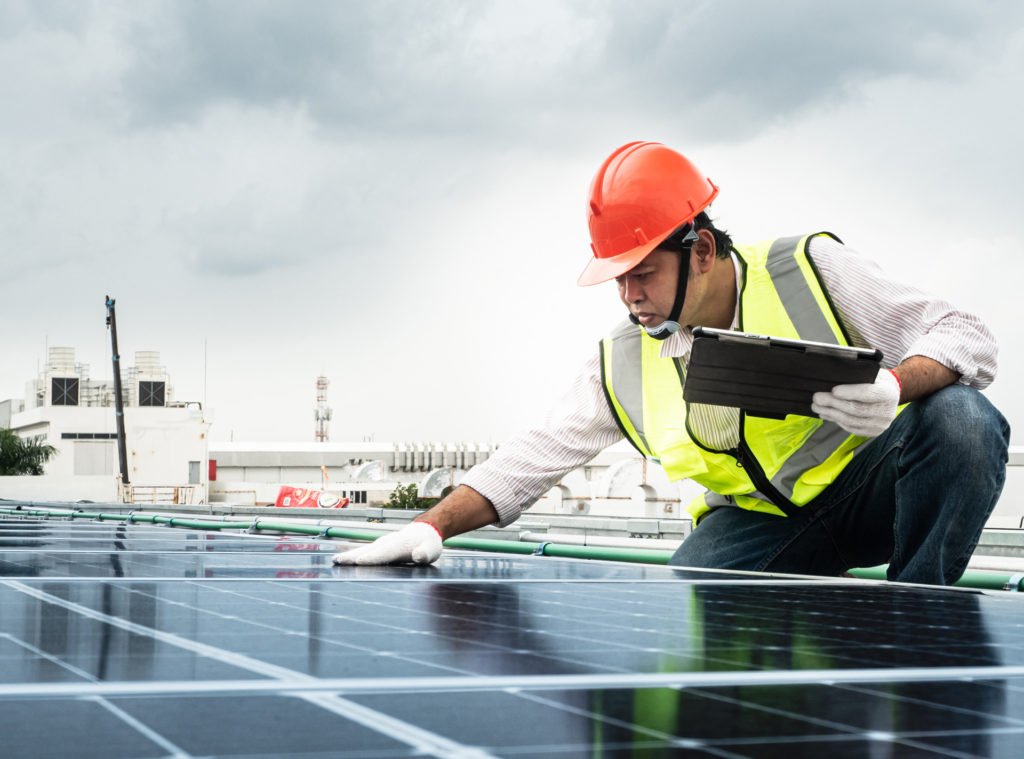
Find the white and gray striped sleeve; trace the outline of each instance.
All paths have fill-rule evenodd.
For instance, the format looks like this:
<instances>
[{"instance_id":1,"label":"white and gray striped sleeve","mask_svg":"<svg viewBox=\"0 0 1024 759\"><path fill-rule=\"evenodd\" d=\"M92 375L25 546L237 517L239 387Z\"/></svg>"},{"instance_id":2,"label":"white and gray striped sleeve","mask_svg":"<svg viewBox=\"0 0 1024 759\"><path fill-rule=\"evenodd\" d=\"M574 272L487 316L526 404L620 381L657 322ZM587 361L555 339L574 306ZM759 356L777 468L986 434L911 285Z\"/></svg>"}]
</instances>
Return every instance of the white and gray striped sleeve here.
<instances>
[{"instance_id":1,"label":"white and gray striped sleeve","mask_svg":"<svg viewBox=\"0 0 1024 759\"><path fill-rule=\"evenodd\" d=\"M517 433L499 447L489 459L470 470L461 482L487 497L499 515L499 525L504 526L516 520L524 510L530 506L568 473L587 462L605 448L622 439L622 434L609 408L602 388L599 357L595 356L587 362L569 389L550 411L543 425Z\"/></svg>"},{"instance_id":2,"label":"white and gray striped sleeve","mask_svg":"<svg viewBox=\"0 0 1024 759\"><path fill-rule=\"evenodd\" d=\"M946 300L928 294L914 287L896 282L887 277L877 263L829 238L816 236L811 242L809 251L833 302L839 317L855 345L880 349L884 356L883 365L892 368L907 358L916 355L927 357L960 374L960 383L981 389L992 383L997 369L997 346L993 334L978 317L957 308Z\"/></svg>"}]
</instances>

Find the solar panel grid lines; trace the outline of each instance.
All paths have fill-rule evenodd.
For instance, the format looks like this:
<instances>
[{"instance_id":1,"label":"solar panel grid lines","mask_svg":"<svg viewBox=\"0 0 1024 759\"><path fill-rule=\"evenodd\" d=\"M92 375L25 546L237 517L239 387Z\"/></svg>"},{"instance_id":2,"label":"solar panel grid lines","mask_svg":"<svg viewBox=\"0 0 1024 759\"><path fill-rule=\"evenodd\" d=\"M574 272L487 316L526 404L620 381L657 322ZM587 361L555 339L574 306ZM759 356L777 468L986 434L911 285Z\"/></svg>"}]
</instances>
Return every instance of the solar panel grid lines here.
<instances>
[{"instance_id":1,"label":"solar panel grid lines","mask_svg":"<svg viewBox=\"0 0 1024 759\"><path fill-rule=\"evenodd\" d=\"M15 581L1 581L3 585L48 603L53 604L142 636L149 636L253 673L283 681L297 680L303 683L316 679L308 675L230 651L216 648L110 616L29 587ZM383 714L374 714L370 709L364 707L350 710L346 718L364 725L372 725L373 729L380 730L385 726L390 726L388 737L408 743L418 752L441 756L451 756L453 748L458 748L454 755L463 755L462 748L438 735L435 739L428 739L429 733L419 728L396 729L395 725L401 724ZM313 705L335 711L332 702L336 697L329 694L316 694L309 696L299 696Z\"/></svg>"},{"instance_id":2,"label":"solar panel grid lines","mask_svg":"<svg viewBox=\"0 0 1024 759\"><path fill-rule=\"evenodd\" d=\"M171 759L189 759L193 756L147 725L126 712L108 699L101 697L83 697L83 700L91 701L97 704L146 738L165 750Z\"/></svg>"},{"instance_id":3,"label":"solar panel grid lines","mask_svg":"<svg viewBox=\"0 0 1024 759\"><path fill-rule=\"evenodd\" d=\"M352 652L372 656L386 656L415 665L420 665L458 674L473 674L460 668L427 662L395 652L382 651L377 645L360 644L326 637L308 632L299 633L298 630L285 628L263 620L241 619L236 615L211 611L199 606L192 607L178 602L172 602L176 605L191 609L200 614L209 614L227 620L237 620L244 624L287 635L301 635L307 640L325 645L347 649ZM399 626L365 619L358 616L332 615L348 624L368 625L377 626L406 635L410 634L407 629ZM265 602L257 597L211 585L210 592L221 594L232 594L248 601ZM276 606L297 609L298 607L280 602L272 602ZM132 589L133 594L142 592Z\"/></svg>"},{"instance_id":4,"label":"solar panel grid lines","mask_svg":"<svg viewBox=\"0 0 1024 759\"><path fill-rule=\"evenodd\" d=\"M702 748L702 744L692 739L680 738L672 733L627 721L589 709L568 705L535 692L518 691L515 695L538 704L579 716L629 732L634 736L648 739L646 748L671 747L685 750ZM722 756L729 756L723 752Z\"/></svg>"},{"instance_id":5,"label":"solar panel grid lines","mask_svg":"<svg viewBox=\"0 0 1024 759\"><path fill-rule=\"evenodd\" d=\"M826 752L840 756L867 756L866 748L875 743L874 753L889 756L1016 756L1017 747L1012 744L1023 735L1019 729L990 728L984 721L976 721L974 729L949 730L932 728L917 735L861 727L853 722L810 721L804 713L793 716L759 709L756 702L737 701L734 711L706 700L702 692L651 688L636 690L579 691L524 699L538 701L544 709L531 711L507 701L513 697L523 701L523 693L493 694L491 701L460 701L472 709L459 733L462 741L500 744L506 754L548 755L544 749L556 745L567 751L572 744L586 752L587 740L578 730L597 721L619 732L603 731L604 747L620 747L628 753L639 743L652 750L660 746L648 742L660 735L672 736L660 748L686 748L717 756L822 756ZM458 697L454 694L443 694L423 713L414 705L416 693L406 702L383 696L373 697L367 702L377 707L387 699L391 710L408 720L433 720ZM501 713L512 724L537 724L538 731L527 737L508 729L492 731L479 727L483 720L472 718L489 713ZM886 699L876 699L867 710L876 717L893 706ZM973 751L952 751L942 748L942 742L969 744ZM837 708L835 694L823 700L818 693L817 708ZM576 723L551 710L558 707L582 718ZM1011 739L1007 746L988 751L1001 736ZM537 741L537 734L551 736L550 745ZM574 706L568 709L557 701L567 701ZM910 746L915 740L921 748Z\"/></svg>"},{"instance_id":6,"label":"solar panel grid lines","mask_svg":"<svg viewBox=\"0 0 1024 759\"><path fill-rule=\"evenodd\" d=\"M624 651L649 650L618 638L613 635L627 629L613 624L606 625L610 631L610 635L603 636L588 634L581 631L562 632L548 629L528 628L508 624L486 616L487 611L495 612L501 609L484 609L478 604L470 601L445 599L444 603L452 604L456 607L462 607L473 616L472 631L476 642L496 648L507 650L520 650L521 646L507 646L491 642L487 639L486 634L510 634L514 636L537 634L563 639L574 649L586 644ZM460 634L456 628L450 628L447 633L434 633L437 637L450 639L454 641L466 642L465 634ZM460 592L493 597L493 593L467 586ZM431 619L463 619L459 615L448 613L434 614ZM383 602L374 601L373 604L387 607ZM360 621L366 621L366 616L359 615ZM533 615L539 617L553 615ZM634 632L638 628L628 628Z\"/></svg>"},{"instance_id":7,"label":"solar panel grid lines","mask_svg":"<svg viewBox=\"0 0 1024 759\"><path fill-rule=\"evenodd\" d=\"M475 649L481 653L494 652L509 655L531 655L531 651L520 647L510 646L484 638L467 639L451 633L421 632L416 629L416 620L410 620L412 626L404 626L388 623L364 614L346 615L330 614L321 610L320 613L351 623L377 626L402 636L401 646L407 648L410 635L429 636L428 646L436 647L438 641L444 641L460 647L463 651ZM374 647L365 647L366 652L376 655L385 655L409 660L415 663L426 663L421 659L412 659L381 645L381 635L376 635ZM543 653L540 658L550 659L552 664L559 662L582 664L609 671L624 671L620 668L581 661L565 656L549 656ZM365 601L364 604L371 606L380 606L392 612L395 608L379 601ZM449 667L442 667L463 674L473 674L471 670ZM326 645L334 645L334 638L318 637ZM299 606L275 602L274 605L301 610ZM254 598L247 593L237 593L245 598ZM235 593L233 591L216 588L220 592ZM435 618L444 618L451 615L436 615Z\"/></svg>"},{"instance_id":8,"label":"solar panel grid lines","mask_svg":"<svg viewBox=\"0 0 1024 759\"><path fill-rule=\"evenodd\" d=\"M823 732L804 734L804 739L811 739L825 743L846 739L878 739L893 740L893 734L876 732L866 733L845 723L819 719L766 706L725 699L743 707L756 709L777 719L781 719L806 722L815 727L820 728ZM702 742L694 739L681 739L672 734L648 728L640 728L636 725L583 709L570 707L534 693L518 693L524 698L593 719L598 719L608 724L632 730L682 749L702 749L719 756L739 756L731 751L715 751L715 740ZM693 689L690 693L711 699L722 698L714 693ZM758 736L754 745L760 748L773 741L772 737ZM737 741L731 739L722 744L735 748L751 741ZM901 740L902 745L913 746L913 741ZM786 743L786 738L776 738L779 743ZM849 733L845 737L836 733Z\"/></svg>"},{"instance_id":9,"label":"solar panel grid lines","mask_svg":"<svg viewBox=\"0 0 1024 759\"><path fill-rule=\"evenodd\" d=\"M143 525L38 522L0 530L0 708L14 725L5 737L5 756L34 755L90 734L98 756L360 756L584 756L851 757L856 756L1019 757L1024 728L1024 599L1011 595L808 578L776 577L448 551L436 567L332 568L329 542L206 533ZM42 721L52 728L42 734L21 729ZM31 565L24 558L35 551L46 559Z\"/></svg>"},{"instance_id":10,"label":"solar panel grid lines","mask_svg":"<svg viewBox=\"0 0 1024 759\"><path fill-rule=\"evenodd\" d=\"M899 743L922 749L935 747L916 741L914 731L895 729L890 723L889 730L878 730L877 720L873 726L868 724L865 716L876 719L879 715L877 709L865 708L865 704L876 704L880 701L893 711L912 703L915 722L928 724L928 730L919 731L917 735L922 738L949 738L954 737L985 738L984 732L969 729L980 720L997 725L991 730L1014 736L1022 736L1024 728L1020 721L940 703L934 697L925 699L908 698L900 692L906 688L906 683L897 682L878 685L870 688L847 685L837 686L839 691L847 691L845 698L836 700L838 721L832 722L817 720L808 716L805 705L795 710L782 709L767 703L770 690L764 690L755 698L747 694L742 698L721 692L699 691L708 697L740 705L745 709L757 709L786 717L819 722L822 727L855 730L863 734L894 738L899 734ZM805 696L805 701L817 697L813 685ZM953 751L952 756L974 756L979 754ZM869 698L859 700L850 696L863 695ZM926 685L931 691L936 687L933 682ZM966 729L958 729L957 718Z\"/></svg>"}]
</instances>

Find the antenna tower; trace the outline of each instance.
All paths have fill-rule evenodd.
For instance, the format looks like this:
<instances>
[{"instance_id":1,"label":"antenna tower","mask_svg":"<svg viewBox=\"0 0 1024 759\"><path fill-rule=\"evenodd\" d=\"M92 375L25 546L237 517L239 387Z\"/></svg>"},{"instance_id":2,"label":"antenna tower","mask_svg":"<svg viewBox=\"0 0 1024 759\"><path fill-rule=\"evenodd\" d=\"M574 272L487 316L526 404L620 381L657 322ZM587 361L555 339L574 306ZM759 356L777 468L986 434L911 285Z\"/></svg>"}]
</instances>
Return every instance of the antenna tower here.
<instances>
[{"instance_id":1,"label":"antenna tower","mask_svg":"<svg viewBox=\"0 0 1024 759\"><path fill-rule=\"evenodd\" d=\"M316 383L317 395L316 397L317 403L315 411L315 420L316 424L315 439L319 442L325 442L329 440L329 423L332 417L332 410L327 405L327 390L330 382L326 376L318 376Z\"/></svg>"}]
</instances>

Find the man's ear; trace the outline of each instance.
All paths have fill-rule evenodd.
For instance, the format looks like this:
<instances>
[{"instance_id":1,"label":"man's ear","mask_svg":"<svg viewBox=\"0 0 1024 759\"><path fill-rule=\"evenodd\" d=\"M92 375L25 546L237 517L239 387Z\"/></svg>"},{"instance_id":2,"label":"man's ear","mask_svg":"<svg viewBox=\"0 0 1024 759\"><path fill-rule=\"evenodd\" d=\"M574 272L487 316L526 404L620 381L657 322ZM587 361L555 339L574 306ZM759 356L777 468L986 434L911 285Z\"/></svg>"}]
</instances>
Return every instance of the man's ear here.
<instances>
[{"instance_id":1,"label":"man's ear","mask_svg":"<svg viewBox=\"0 0 1024 759\"><path fill-rule=\"evenodd\" d=\"M700 270L705 271L710 268L714 261L716 254L716 244L714 236L712 232L706 229L697 230L698 240L693 243L692 248L692 263L696 265Z\"/></svg>"}]
</instances>

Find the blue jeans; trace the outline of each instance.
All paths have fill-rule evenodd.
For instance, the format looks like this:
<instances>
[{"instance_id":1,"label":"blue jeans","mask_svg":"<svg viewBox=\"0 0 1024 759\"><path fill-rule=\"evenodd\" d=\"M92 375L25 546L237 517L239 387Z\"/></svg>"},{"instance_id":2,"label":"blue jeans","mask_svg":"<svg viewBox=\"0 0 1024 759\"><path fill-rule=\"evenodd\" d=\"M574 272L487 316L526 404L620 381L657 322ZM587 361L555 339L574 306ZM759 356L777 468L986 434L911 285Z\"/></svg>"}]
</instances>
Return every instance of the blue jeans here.
<instances>
[{"instance_id":1,"label":"blue jeans","mask_svg":"<svg viewBox=\"0 0 1024 759\"><path fill-rule=\"evenodd\" d=\"M795 517L783 517L735 508L719 508L706 515L669 561L671 565L836 576L851 568L889 563L889 580L942 585L954 583L962 574L1004 485L1010 425L979 391L955 384L909 405L883 434L863 446L839 477Z\"/></svg>"}]
</instances>

